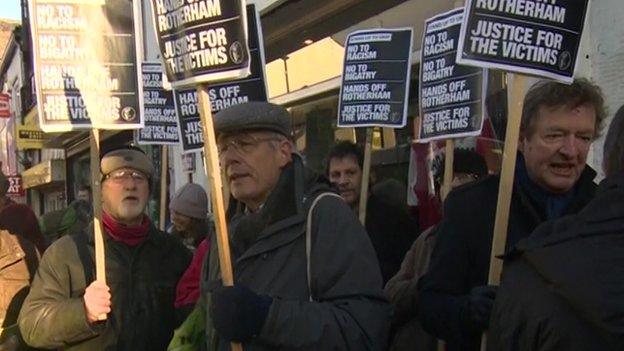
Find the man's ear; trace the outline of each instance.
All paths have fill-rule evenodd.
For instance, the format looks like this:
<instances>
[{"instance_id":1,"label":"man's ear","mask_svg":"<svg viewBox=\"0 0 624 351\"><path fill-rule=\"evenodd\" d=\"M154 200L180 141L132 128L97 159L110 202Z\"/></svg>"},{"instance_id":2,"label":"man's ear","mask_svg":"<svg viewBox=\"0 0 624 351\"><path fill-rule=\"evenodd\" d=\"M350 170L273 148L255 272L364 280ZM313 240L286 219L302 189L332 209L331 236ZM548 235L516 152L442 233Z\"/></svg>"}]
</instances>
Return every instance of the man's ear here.
<instances>
[{"instance_id":1,"label":"man's ear","mask_svg":"<svg viewBox=\"0 0 624 351\"><path fill-rule=\"evenodd\" d=\"M522 153L524 153L524 151L526 140L525 134L521 132L519 135L517 150Z\"/></svg>"},{"instance_id":2,"label":"man's ear","mask_svg":"<svg viewBox=\"0 0 624 351\"><path fill-rule=\"evenodd\" d=\"M292 154L294 151L293 143L290 141L286 139L279 141L278 154L279 163L280 167L283 167L289 163L292 159Z\"/></svg>"}]
</instances>

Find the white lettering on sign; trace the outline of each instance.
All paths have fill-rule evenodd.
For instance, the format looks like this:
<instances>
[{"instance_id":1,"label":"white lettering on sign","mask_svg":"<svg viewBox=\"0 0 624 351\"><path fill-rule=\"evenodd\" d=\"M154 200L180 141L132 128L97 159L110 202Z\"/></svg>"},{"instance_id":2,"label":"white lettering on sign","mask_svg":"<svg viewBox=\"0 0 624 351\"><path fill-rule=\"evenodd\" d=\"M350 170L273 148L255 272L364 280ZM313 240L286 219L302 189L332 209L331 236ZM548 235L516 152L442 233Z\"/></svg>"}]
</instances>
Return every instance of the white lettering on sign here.
<instances>
[{"instance_id":1,"label":"white lettering on sign","mask_svg":"<svg viewBox=\"0 0 624 351\"><path fill-rule=\"evenodd\" d=\"M565 23L566 9L560 6L556 6L556 0L476 0L476 8L492 11L504 12L509 14L527 17L559 23Z\"/></svg>"},{"instance_id":2,"label":"white lettering on sign","mask_svg":"<svg viewBox=\"0 0 624 351\"><path fill-rule=\"evenodd\" d=\"M219 0L204 0L206 1L189 0L187 5L185 0L156 0L157 23L159 32L162 32L175 29L191 22L201 21L215 17L220 16L222 12Z\"/></svg>"}]
</instances>

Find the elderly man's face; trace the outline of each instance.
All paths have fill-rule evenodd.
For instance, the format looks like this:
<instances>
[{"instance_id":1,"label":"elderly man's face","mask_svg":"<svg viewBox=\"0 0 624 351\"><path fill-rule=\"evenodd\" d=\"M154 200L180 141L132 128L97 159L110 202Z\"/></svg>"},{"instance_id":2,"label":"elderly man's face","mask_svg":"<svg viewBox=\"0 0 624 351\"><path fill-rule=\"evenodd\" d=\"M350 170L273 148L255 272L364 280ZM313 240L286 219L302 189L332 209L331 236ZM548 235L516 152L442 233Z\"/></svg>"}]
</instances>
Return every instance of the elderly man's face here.
<instances>
[{"instance_id":1,"label":"elderly man's face","mask_svg":"<svg viewBox=\"0 0 624 351\"><path fill-rule=\"evenodd\" d=\"M529 177L542 188L553 193L564 193L570 190L578 180L586 164L587 155L592 141L595 135L596 112L592 106L582 105L573 109L563 106L553 108L541 107L532 127L532 132L527 136L521 137L519 148L523 154Z\"/></svg>"},{"instance_id":2,"label":"elderly man's face","mask_svg":"<svg viewBox=\"0 0 624 351\"><path fill-rule=\"evenodd\" d=\"M149 195L149 184L147 176L141 172L130 168L123 168L114 171L107 175L102 183L102 205L104 210L115 219L121 223L128 225L137 225L141 223Z\"/></svg>"},{"instance_id":3,"label":"elderly man's face","mask_svg":"<svg viewBox=\"0 0 624 351\"><path fill-rule=\"evenodd\" d=\"M231 192L234 198L242 202L253 211L257 210L266 200L278 181L282 170L291 160L292 144L286 139L272 132L254 131L220 136L218 141L219 157L221 165L225 172L227 181Z\"/></svg>"}]
</instances>

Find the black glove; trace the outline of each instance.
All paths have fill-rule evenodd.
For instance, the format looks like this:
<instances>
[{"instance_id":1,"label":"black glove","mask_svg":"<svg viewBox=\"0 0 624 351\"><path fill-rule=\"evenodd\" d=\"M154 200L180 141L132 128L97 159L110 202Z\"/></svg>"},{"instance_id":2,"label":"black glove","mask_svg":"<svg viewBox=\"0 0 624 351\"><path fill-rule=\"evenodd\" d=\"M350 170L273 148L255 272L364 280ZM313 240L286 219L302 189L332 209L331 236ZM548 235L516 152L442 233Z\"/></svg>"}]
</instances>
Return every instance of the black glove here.
<instances>
[{"instance_id":1,"label":"black glove","mask_svg":"<svg viewBox=\"0 0 624 351\"><path fill-rule=\"evenodd\" d=\"M273 300L271 297L264 295L259 295L244 286L238 285L228 287L219 286L212 291L212 296L210 308L213 324L220 337L228 341L235 341L242 342L251 338L259 333L264 324Z\"/></svg>"},{"instance_id":2,"label":"black glove","mask_svg":"<svg viewBox=\"0 0 624 351\"><path fill-rule=\"evenodd\" d=\"M473 288L468 295L467 305L464 314L463 319L469 329L476 332L481 332L487 329L489 325L489 322L498 287L496 286L479 286Z\"/></svg>"}]
</instances>

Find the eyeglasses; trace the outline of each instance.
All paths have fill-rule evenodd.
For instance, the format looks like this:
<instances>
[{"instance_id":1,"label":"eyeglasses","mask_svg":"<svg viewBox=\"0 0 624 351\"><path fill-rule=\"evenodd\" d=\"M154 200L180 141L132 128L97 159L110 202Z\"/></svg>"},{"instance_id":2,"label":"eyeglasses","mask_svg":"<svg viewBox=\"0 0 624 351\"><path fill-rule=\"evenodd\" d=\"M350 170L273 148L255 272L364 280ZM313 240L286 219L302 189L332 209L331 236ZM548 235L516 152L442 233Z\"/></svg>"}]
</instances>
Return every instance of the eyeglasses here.
<instances>
[{"instance_id":1,"label":"eyeglasses","mask_svg":"<svg viewBox=\"0 0 624 351\"><path fill-rule=\"evenodd\" d=\"M141 172L137 171L129 170L117 170L111 172L105 176L105 179L109 179L116 183L121 184L127 179L131 179L139 183L147 182L147 176Z\"/></svg>"},{"instance_id":2,"label":"eyeglasses","mask_svg":"<svg viewBox=\"0 0 624 351\"><path fill-rule=\"evenodd\" d=\"M231 146L236 152L247 154L253 151L257 145L263 142L279 140L279 138L275 136L268 137L262 138L257 138L251 135L247 134L230 138L224 140L218 141L217 146L219 154L222 154L228 151Z\"/></svg>"}]
</instances>

